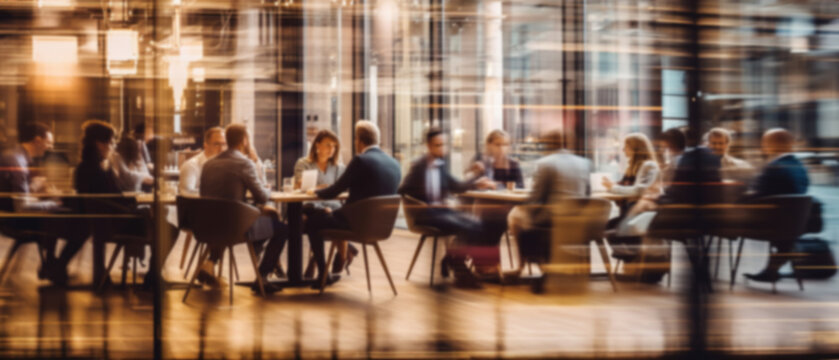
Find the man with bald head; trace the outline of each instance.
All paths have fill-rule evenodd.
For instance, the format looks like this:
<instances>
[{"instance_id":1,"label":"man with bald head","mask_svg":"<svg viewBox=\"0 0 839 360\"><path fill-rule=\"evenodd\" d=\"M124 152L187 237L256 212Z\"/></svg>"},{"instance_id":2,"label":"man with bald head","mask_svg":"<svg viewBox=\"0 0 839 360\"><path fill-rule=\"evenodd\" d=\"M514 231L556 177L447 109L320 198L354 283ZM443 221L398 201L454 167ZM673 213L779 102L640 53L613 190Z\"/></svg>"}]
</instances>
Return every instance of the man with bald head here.
<instances>
[{"instance_id":1,"label":"man with bald head","mask_svg":"<svg viewBox=\"0 0 839 360\"><path fill-rule=\"evenodd\" d=\"M761 143L762 150L768 158L768 162L754 182L751 197L755 198L776 195L785 195L804 194L808 191L809 181L807 172L803 164L792 154L795 138L788 130L777 128L765 131ZM771 244L778 251L770 256L766 268L757 274L744 274L747 278L753 281L763 281L770 282L777 281L779 275L778 271L789 259L789 254L793 249L796 239L791 239L787 241L776 241Z\"/></svg>"},{"instance_id":2,"label":"man with bald head","mask_svg":"<svg viewBox=\"0 0 839 360\"><path fill-rule=\"evenodd\" d=\"M753 197L759 197L777 195L806 194L809 184L809 179L804 165L792 154L795 137L788 131L781 128L774 128L765 132L762 138L761 145L763 153L767 156L768 162L753 184Z\"/></svg>"}]
</instances>

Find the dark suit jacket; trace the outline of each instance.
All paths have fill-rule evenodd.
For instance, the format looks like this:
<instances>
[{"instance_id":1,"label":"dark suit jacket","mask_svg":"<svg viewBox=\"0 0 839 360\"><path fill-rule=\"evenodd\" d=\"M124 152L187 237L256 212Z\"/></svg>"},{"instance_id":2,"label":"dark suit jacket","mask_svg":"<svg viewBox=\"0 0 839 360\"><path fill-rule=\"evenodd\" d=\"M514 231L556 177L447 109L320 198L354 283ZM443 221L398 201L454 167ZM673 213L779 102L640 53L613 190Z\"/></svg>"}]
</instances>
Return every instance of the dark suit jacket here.
<instances>
[{"instance_id":1,"label":"dark suit jacket","mask_svg":"<svg viewBox=\"0 0 839 360\"><path fill-rule=\"evenodd\" d=\"M428 156L423 156L413 162L409 170L398 191L402 195L407 195L424 202L428 203L430 200L426 191L426 172L428 168ZM440 166L440 199L446 199L451 193L461 193L466 191L472 187L474 180L470 181L460 181L454 178L448 170L446 165Z\"/></svg>"},{"instance_id":2,"label":"dark suit jacket","mask_svg":"<svg viewBox=\"0 0 839 360\"><path fill-rule=\"evenodd\" d=\"M345 204L350 204L371 197L393 195L397 193L401 175L400 165L393 159L376 146L354 157L347 166L343 174L329 187L316 191L318 197L324 199L333 199L345 191L349 191L349 197Z\"/></svg>"},{"instance_id":3,"label":"dark suit jacket","mask_svg":"<svg viewBox=\"0 0 839 360\"><path fill-rule=\"evenodd\" d=\"M792 155L788 154L780 157L767 164L755 180L752 186L753 193L751 195L754 197L760 197L778 195L805 194L808 190L809 180L806 169L802 163Z\"/></svg>"},{"instance_id":4,"label":"dark suit jacket","mask_svg":"<svg viewBox=\"0 0 839 360\"><path fill-rule=\"evenodd\" d=\"M201 172L200 187L200 196L247 202L247 190L252 194L254 204L261 205L267 203L270 193L268 189L264 187L258 176L255 164L238 150L230 149L205 162Z\"/></svg>"},{"instance_id":5,"label":"dark suit jacket","mask_svg":"<svg viewBox=\"0 0 839 360\"><path fill-rule=\"evenodd\" d=\"M116 174L109 169L103 169L97 161L82 161L76 168L74 172L74 186L78 194L121 194L121 192Z\"/></svg>"},{"instance_id":6,"label":"dark suit jacket","mask_svg":"<svg viewBox=\"0 0 839 360\"><path fill-rule=\"evenodd\" d=\"M707 189L711 189L708 185L721 182L720 164L720 157L712 153L708 148L698 147L687 151L676 160L676 166L671 184L664 189L664 193L657 202L665 204L669 203L692 204L707 202L714 202L713 197L706 193Z\"/></svg>"}]
</instances>

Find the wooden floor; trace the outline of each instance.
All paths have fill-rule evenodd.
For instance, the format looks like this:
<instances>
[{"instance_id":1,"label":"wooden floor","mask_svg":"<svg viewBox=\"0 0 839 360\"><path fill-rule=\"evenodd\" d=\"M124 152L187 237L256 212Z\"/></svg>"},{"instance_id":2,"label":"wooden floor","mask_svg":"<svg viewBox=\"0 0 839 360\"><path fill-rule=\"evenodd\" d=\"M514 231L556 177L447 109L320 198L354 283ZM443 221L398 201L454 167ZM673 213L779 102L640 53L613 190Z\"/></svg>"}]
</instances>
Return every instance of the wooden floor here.
<instances>
[{"instance_id":1,"label":"wooden floor","mask_svg":"<svg viewBox=\"0 0 839 360\"><path fill-rule=\"evenodd\" d=\"M592 279L583 293L574 295L533 295L527 285L487 285L481 290L461 290L449 286L429 287L430 247L427 243L409 282L404 279L418 237L399 229L382 247L400 294L394 298L377 260L371 260L373 295L368 297L361 257L352 264L351 273L321 295L310 289L283 290L265 299L252 294L249 288L236 286L234 307L228 306L226 290L194 290L186 304L182 303L183 286L166 291L163 300L163 352L166 358L366 358L556 357L653 356L682 349L687 340L686 291L681 276L686 274L683 255L677 258L673 286L620 283L616 294L605 279ZM147 358L153 356L153 311L151 294L135 289L112 289L101 295L90 290L90 244L71 265L72 276L70 289L52 287L35 277L38 264L35 248L27 245L17 257L9 283L0 291L0 357L62 357ZM768 286L745 286L741 280L732 292L727 289L727 265L724 258L710 309L709 341L712 349L741 353L839 351L839 289L834 282L806 282L806 291L800 292L793 281L780 282L777 294L771 294ZM766 249L760 242L747 244L743 272L762 268ZM167 263L163 276L173 280L183 279L177 265L182 244L180 239ZM248 267L244 246L236 254L243 280L254 278ZM4 254L12 241L1 239L0 254ZM504 247L503 266L510 268ZM594 271L603 270L595 256Z\"/></svg>"}]
</instances>

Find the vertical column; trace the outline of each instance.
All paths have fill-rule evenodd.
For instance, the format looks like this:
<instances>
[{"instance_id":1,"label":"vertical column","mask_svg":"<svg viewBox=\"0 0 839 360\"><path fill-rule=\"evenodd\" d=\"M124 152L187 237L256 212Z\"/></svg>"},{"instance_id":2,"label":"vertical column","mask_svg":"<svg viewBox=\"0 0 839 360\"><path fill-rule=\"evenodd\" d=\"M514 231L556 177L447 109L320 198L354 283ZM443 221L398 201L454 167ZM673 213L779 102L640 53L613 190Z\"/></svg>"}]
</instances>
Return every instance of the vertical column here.
<instances>
[{"instance_id":1,"label":"vertical column","mask_svg":"<svg viewBox=\"0 0 839 360\"><path fill-rule=\"evenodd\" d=\"M483 36L486 62L484 80L485 84L484 97L482 107L482 128L485 134L477 134L480 138L493 129L503 128L503 56L502 7L502 1L484 1L484 14L485 23Z\"/></svg>"}]
</instances>

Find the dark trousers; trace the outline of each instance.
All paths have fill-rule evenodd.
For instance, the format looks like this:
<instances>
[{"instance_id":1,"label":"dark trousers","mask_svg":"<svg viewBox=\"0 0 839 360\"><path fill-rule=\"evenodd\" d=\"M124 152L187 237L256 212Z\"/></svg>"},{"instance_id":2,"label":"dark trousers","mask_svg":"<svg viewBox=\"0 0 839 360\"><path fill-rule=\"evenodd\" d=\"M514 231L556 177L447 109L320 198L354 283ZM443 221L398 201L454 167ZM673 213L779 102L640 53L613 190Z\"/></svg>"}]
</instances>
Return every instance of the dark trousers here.
<instances>
[{"instance_id":1,"label":"dark trousers","mask_svg":"<svg viewBox=\"0 0 839 360\"><path fill-rule=\"evenodd\" d=\"M314 258L318 267L319 274L326 274L326 265L324 239L320 234L320 230L331 229L349 229L349 226L339 211L328 213L325 211L312 211L307 213L307 218L304 227L305 233L308 235L311 249L314 254Z\"/></svg>"},{"instance_id":2,"label":"dark trousers","mask_svg":"<svg viewBox=\"0 0 839 360\"><path fill-rule=\"evenodd\" d=\"M263 246L262 242L267 239L268 240L262 260L259 266L260 275L265 276L272 272L277 265L288 236L288 230L286 225L280 221L277 216L264 214L257 219L248 231L247 236L248 241L253 242L256 254L258 256ZM210 260L216 263L223 255L225 248L219 248L215 249L211 249Z\"/></svg>"},{"instance_id":3,"label":"dark trousers","mask_svg":"<svg viewBox=\"0 0 839 360\"><path fill-rule=\"evenodd\" d=\"M480 221L466 214L457 211L453 209L441 207L442 208L429 208L417 217L416 221L417 225L433 227L438 229L444 232L457 234L457 244L466 245L484 245L491 242L489 237L485 236L483 227Z\"/></svg>"}]
</instances>

